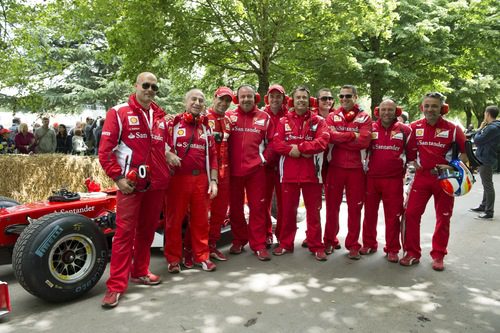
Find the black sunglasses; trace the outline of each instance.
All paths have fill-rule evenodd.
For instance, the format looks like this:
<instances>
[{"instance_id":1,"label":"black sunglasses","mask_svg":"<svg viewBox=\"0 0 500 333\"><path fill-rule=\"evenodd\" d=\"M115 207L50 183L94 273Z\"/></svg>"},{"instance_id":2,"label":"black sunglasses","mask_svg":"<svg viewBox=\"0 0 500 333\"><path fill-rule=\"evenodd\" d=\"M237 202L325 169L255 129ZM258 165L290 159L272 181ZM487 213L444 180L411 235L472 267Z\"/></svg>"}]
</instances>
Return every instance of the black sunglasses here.
<instances>
[{"instance_id":1,"label":"black sunglasses","mask_svg":"<svg viewBox=\"0 0 500 333\"><path fill-rule=\"evenodd\" d=\"M344 94L339 94L339 98L341 99L346 98L348 99L353 97L353 96L352 94L348 94L342 95Z\"/></svg>"},{"instance_id":2,"label":"black sunglasses","mask_svg":"<svg viewBox=\"0 0 500 333\"><path fill-rule=\"evenodd\" d=\"M321 101L326 102L324 101L329 101L333 100L333 97L331 96L323 96L319 98Z\"/></svg>"},{"instance_id":3,"label":"black sunglasses","mask_svg":"<svg viewBox=\"0 0 500 333\"><path fill-rule=\"evenodd\" d=\"M153 84L147 82L143 82L145 83L142 83L142 87L145 91L146 90L150 88L154 91L155 91L155 92L159 90L159 89L158 85L157 85L153 83Z\"/></svg>"}]
</instances>

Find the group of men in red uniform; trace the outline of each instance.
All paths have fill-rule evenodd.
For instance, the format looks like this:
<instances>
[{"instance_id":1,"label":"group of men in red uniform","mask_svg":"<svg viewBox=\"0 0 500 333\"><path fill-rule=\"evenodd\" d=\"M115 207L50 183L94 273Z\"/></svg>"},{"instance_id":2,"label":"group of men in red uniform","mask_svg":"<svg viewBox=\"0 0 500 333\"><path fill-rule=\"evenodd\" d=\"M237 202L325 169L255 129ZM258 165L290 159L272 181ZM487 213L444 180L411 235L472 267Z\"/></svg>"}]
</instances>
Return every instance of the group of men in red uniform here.
<instances>
[{"instance_id":1,"label":"group of men in red uniform","mask_svg":"<svg viewBox=\"0 0 500 333\"><path fill-rule=\"evenodd\" d=\"M341 245L338 239L340 206L345 191L348 209L347 234L345 241L348 258L356 260L377 250L376 230L379 202L383 201L386 229L386 252L388 260L408 267L420 261L420 220L430 195L434 195L437 221L432 243L433 269L443 270L454 198L446 195L439 186L438 171L448 167L448 153L455 142L463 153L465 137L460 128L442 117L447 111L443 95L436 93L426 94L422 104L423 118L408 126L397 121L402 110L391 100L384 100L375 110L376 122L357 103L357 89L351 85L344 85L339 92L340 107L335 110L331 89L321 89L315 100L305 86L296 87L288 98L282 85L271 85L265 98L266 106L262 111L257 107L260 97L251 85L241 85L234 94L230 88L222 87L215 92L212 107L205 111L205 95L198 89L192 89L185 95L185 112L166 122L164 112L152 101L158 89L155 75L141 72L136 81L136 92L124 103L110 109L103 130L99 159L108 175L115 180L118 188L117 231L113 242L111 268L107 291L102 303L103 307L115 307L127 287L128 281L148 285L161 283L160 277L150 272L148 252L162 205L166 207L166 234L165 255L170 273L179 273L181 263L188 269L196 264L206 271L214 271L215 265L210 259L228 260L216 247L222 225L229 208L233 239L229 254L241 254L247 244L260 261L272 259L268 250L274 242L270 211L273 192L277 199L277 222L274 234L278 242L272 251L273 255L280 256L294 251L297 210L301 193L306 207L307 230L303 246L307 247L316 260L323 261ZM403 198L403 180L407 163L413 163L417 170L414 183L409 195L402 244L405 255L399 259L401 221L404 213ZM326 200L326 218L324 234L321 226L322 190ZM361 245L359 241L363 205L365 210ZM189 227L182 239L182 225L187 216ZM249 208L248 223L243 209L246 202ZM236 104L236 109L228 111L231 101Z\"/></svg>"}]
</instances>

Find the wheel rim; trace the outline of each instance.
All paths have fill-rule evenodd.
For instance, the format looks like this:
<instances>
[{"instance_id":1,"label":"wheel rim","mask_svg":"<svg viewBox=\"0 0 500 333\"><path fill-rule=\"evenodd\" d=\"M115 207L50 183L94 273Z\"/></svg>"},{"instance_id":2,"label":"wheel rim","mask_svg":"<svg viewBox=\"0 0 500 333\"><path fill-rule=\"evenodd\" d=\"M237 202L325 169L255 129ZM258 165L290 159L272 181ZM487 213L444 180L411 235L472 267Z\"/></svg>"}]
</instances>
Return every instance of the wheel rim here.
<instances>
[{"instance_id":1,"label":"wheel rim","mask_svg":"<svg viewBox=\"0 0 500 333\"><path fill-rule=\"evenodd\" d=\"M94 265L96 258L96 251L93 242L86 236L79 234L71 234L63 237L56 242L50 251L49 260L50 273L59 281L66 283L74 283L84 278L91 270Z\"/></svg>"}]
</instances>

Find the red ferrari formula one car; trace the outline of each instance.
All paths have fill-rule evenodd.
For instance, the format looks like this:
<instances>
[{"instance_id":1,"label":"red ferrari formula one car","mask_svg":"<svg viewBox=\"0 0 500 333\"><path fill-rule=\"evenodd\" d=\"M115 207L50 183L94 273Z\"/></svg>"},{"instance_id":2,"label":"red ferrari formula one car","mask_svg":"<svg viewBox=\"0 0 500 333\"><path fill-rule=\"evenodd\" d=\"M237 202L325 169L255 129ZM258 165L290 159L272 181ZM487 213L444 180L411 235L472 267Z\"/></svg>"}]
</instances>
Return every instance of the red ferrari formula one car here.
<instances>
[{"instance_id":1,"label":"red ferrari formula one car","mask_svg":"<svg viewBox=\"0 0 500 333\"><path fill-rule=\"evenodd\" d=\"M110 191L78 194L65 191L60 191L48 200L25 204L21 204L9 198L0 197L0 264L12 263L16 278L25 289L32 294L45 300L56 302L66 301L77 298L94 287L103 274L107 265L111 239L114 233L115 227L116 192ZM0 306L9 312L8 291L0 300Z\"/></svg>"}]
</instances>

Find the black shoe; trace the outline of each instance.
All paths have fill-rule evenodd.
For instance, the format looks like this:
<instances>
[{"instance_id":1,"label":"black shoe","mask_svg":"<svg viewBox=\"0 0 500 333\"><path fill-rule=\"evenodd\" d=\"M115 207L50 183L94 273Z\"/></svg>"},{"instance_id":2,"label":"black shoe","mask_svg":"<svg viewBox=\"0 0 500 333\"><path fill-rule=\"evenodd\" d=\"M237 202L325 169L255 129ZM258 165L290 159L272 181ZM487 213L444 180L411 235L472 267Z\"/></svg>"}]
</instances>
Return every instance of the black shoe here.
<instances>
[{"instance_id":1,"label":"black shoe","mask_svg":"<svg viewBox=\"0 0 500 333\"><path fill-rule=\"evenodd\" d=\"M477 219L484 220L488 220L493 218L493 214L491 213L484 213L479 215L475 218Z\"/></svg>"},{"instance_id":2,"label":"black shoe","mask_svg":"<svg viewBox=\"0 0 500 333\"><path fill-rule=\"evenodd\" d=\"M470 208L469 211L474 212L484 212L485 210L485 208L481 206L479 206L475 208Z\"/></svg>"}]
</instances>

